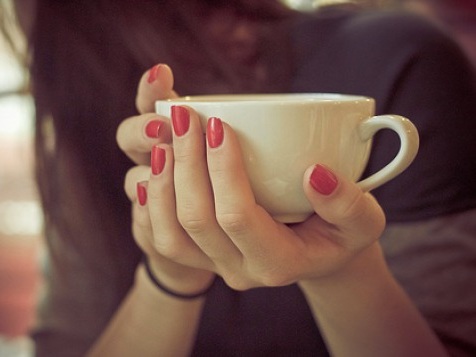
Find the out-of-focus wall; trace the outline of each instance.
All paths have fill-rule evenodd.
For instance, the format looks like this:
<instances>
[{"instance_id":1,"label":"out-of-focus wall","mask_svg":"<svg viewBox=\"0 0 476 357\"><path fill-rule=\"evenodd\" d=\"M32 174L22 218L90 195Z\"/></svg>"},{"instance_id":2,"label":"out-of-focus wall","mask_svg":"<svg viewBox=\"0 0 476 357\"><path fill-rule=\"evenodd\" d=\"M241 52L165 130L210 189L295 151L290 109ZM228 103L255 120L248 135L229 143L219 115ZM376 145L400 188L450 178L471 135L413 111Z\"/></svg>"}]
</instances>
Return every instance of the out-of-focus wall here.
<instances>
[{"instance_id":1,"label":"out-of-focus wall","mask_svg":"<svg viewBox=\"0 0 476 357\"><path fill-rule=\"evenodd\" d=\"M28 92L28 79L24 64L25 57L19 55L25 48L25 42L20 33L9 28L10 44L0 32L0 356L28 357L32 352L32 344L27 335L35 320L35 312L41 284L40 271L40 259L42 248L42 222L43 218L34 181L33 140L33 123L34 109L31 97ZM12 1L0 0L2 4L0 18L2 28L14 25L11 9Z\"/></svg>"}]
</instances>

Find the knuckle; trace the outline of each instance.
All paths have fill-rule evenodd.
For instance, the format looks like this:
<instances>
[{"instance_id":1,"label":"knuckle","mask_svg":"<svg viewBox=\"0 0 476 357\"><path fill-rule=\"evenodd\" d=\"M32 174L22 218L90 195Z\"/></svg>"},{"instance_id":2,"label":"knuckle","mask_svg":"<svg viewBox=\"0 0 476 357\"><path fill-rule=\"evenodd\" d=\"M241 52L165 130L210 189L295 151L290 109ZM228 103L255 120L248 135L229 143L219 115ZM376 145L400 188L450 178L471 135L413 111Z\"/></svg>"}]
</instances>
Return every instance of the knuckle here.
<instances>
[{"instance_id":1,"label":"knuckle","mask_svg":"<svg viewBox=\"0 0 476 357\"><path fill-rule=\"evenodd\" d=\"M207 214L207 206L202 204L194 199L183 200L179 206L177 212L177 217L180 224L190 235L204 233L207 229L211 221Z\"/></svg>"},{"instance_id":2,"label":"knuckle","mask_svg":"<svg viewBox=\"0 0 476 357\"><path fill-rule=\"evenodd\" d=\"M195 163L196 159L196 153L193 152L193 150L188 150L187 148L179 146L180 145L175 145L174 148L174 161L177 165L191 163Z\"/></svg>"},{"instance_id":3,"label":"knuckle","mask_svg":"<svg viewBox=\"0 0 476 357\"><path fill-rule=\"evenodd\" d=\"M174 243L173 241L166 239L163 238L165 237L161 237L161 239L154 239L153 242L153 246L156 252L165 257L171 260L176 260L181 255L183 250L179 245Z\"/></svg>"},{"instance_id":4,"label":"knuckle","mask_svg":"<svg viewBox=\"0 0 476 357\"><path fill-rule=\"evenodd\" d=\"M250 224L250 219L247 214L243 213L228 213L224 214L217 214L217 219L218 223L222 228L226 232L232 235L238 235L243 234L249 230Z\"/></svg>"},{"instance_id":5,"label":"knuckle","mask_svg":"<svg viewBox=\"0 0 476 357\"><path fill-rule=\"evenodd\" d=\"M262 285L268 287L274 287L283 286L291 284L294 280L292 275L290 272L290 267L286 267L279 264L274 263L265 268L260 268L259 271L256 271L255 274L258 278L261 284Z\"/></svg>"},{"instance_id":6,"label":"knuckle","mask_svg":"<svg viewBox=\"0 0 476 357\"><path fill-rule=\"evenodd\" d=\"M238 291L243 291L248 290L254 287L256 287L256 283L252 282L251 280L244 277L236 273L230 273L222 275L222 277L225 283L232 289Z\"/></svg>"},{"instance_id":7,"label":"knuckle","mask_svg":"<svg viewBox=\"0 0 476 357\"><path fill-rule=\"evenodd\" d=\"M244 267L244 269L228 269L221 273L221 275L226 284L233 290L242 291L257 287L276 287L285 286L293 283L297 280L295 275L293 275L291 269L287 267L278 267L272 266L264 268L265 267L250 266L252 267Z\"/></svg>"},{"instance_id":8,"label":"knuckle","mask_svg":"<svg viewBox=\"0 0 476 357\"><path fill-rule=\"evenodd\" d=\"M347 221L352 221L360 219L363 216L367 214L367 210L366 197L362 192L358 192L349 200L344 203L341 208L341 215L340 213L341 218Z\"/></svg>"},{"instance_id":9,"label":"knuckle","mask_svg":"<svg viewBox=\"0 0 476 357\"><path fill-rule=\"evenodd\" d=\"M292 282L288 277L286 274L278 274L274 272L270 272L261 275L260 280L263 286L270 287L276 287L285 286L291 284Z\"/></svg>"},{"instance_id":10,"label":"knuckle","mask_svg":"<svg viewBox=\"0 0 476 357\"><path fill-rule=\"evenodd\" d=\"M185 217L183 215L179 215L178 219L180 224L190 235L204 233L202 232L206 231L207 225L207 220L204 218L197 217L188 215Z\"/></svg>"},{"instance_id":11,"label":"knuckle","mask_svg":"<svg viewBox=\"0 0 476 357\"><path fill-rule=\"evenodd\" d=\"M135 226L142 232L145 232L151 230L151 224L149 219L143 215L139 215L141 214L137 215L136 216L134 222Z\"/></svg>"}]
</instances>

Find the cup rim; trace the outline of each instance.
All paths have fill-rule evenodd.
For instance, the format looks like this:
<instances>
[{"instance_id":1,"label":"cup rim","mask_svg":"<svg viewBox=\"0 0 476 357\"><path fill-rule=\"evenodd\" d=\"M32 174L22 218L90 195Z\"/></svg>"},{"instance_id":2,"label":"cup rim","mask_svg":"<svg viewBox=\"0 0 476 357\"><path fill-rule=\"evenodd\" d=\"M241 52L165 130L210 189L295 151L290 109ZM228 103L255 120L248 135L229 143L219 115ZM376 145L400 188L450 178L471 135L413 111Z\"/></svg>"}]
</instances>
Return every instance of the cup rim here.
<instances>
[{"instance_id":1,"label":"cup rim","mask_svg":"<svg viewBox=\"0 0 476 357\"><path fill-rule=\"evenodd\" d=\"M234 104L238 103L243 104L260 103L258 104L269 103L273 103L294 102L299 103L334 102L348 102L375 101L371 97L359 95L334 93L313 93L274 93L264 94L260 93L254 94L222 94L200 95L193 95L167 99L163 100L159 100L156 102L171 103L191 103L195 104L200 103L218 103L221 105Z\"/></svg>"}]
</instances>

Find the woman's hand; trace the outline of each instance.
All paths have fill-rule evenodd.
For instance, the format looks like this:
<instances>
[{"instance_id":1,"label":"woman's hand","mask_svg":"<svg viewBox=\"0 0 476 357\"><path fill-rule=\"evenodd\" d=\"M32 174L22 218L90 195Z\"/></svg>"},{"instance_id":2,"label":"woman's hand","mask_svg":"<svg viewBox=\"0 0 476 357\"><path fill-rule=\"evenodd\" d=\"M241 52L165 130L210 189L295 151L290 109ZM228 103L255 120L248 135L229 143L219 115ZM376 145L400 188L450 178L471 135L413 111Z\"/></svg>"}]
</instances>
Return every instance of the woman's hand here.
<instances>
[{"instance_id":1,"label":"woman's hand","mask_svg":"<svg viewBox=\"0 0 476 357\"><path fill-rule=\"evenodd\" d=\"M377 240L384 226L384 216L379 206L370 194L364 193L353 183L333 173L326 167L319 165L309 168L304 176L303 187L316 213L305 222L288 226L274 221L263 208L256 204L244 168L238 143L232 128L216 119L209 122L206 144L197 114L190 108L174 107L171 124L166 118L151 114L145 114L125 120L118 130L118 144L138 165L129 172L126 179L126 191L134 204L134 233L139 245L150 257L156 272L164 270L164 264L172 269L167 275L189 281L186 274L199 275L209 282L209 277L205 272L212 271L222 276L229 286L240 290L258 286L280 286L304 280L314 280L331 276L345 269L350 261ZM153 110L153 102L157 99L175 95L172 89L173 78L169 67L163 65L142 77L136 102L140 112ZM155 136L146 133L155 123L160 127ZM142 196L142 206L138 201L138 191ZM136 182L149 181L139 184L136 192Z\"/></svg>"}]
</instances>

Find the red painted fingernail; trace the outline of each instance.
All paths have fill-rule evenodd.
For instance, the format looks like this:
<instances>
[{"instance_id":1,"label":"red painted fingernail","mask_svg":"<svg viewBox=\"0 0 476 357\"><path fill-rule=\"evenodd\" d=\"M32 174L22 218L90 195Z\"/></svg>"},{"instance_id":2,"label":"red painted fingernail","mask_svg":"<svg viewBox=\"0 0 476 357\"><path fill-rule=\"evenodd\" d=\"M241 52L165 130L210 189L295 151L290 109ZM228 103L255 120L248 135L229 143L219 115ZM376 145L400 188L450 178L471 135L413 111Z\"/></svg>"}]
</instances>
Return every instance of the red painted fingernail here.
<instances>
[{"instance_id":1,"label":"red painted fingernail","mask_svg":"<svg viewBox=\"0 0 476 357\"><path fill-rule=\"evenodd\" d=\"M171 115L174 131L177 136L182 136L187 133L190 123L190 117L188 109L182 106L171 106Z\"/></svg>"},{"instance_id":2,"label":"red painted fingernail","mask_svg":"<svg viewBox=\"0 0 476 357\"><path fill-rule=\"evenodd\" d=\"M223 141L224 135L223 124L222 122L219 118L213 117L208 120L207 127L207 138L208 144L211 148L215 148L221 145Z\"/></svg>"},{"instance_id":3,"label":"red painted fingernail","mask_svg":"<svg viewBox=\"0 0 476 357\"><path fill-rule=\"evenodd\" d=\"M152 149L151 154L151 168L153 175L158 175L162 172L165 165L166 156L165 155L165 150L162 148L158 146L154 146Z\"/></svg>"},{"instance_id":4,"label":"red painted fingernail","mask_svg":"<svg viewBox=\"0 0 476 357\"><path fill-rule=\"evenodd\" d=\"M155 82L158 77L159 71L160 73L161 64L158 64L154 66L149 70L148 75L147 82L150 84L154 82Z\"/></svg>"},{"instance_id":5,"label":"red painted fingernail","mask_svg":"<svg viewBox=\"0 0 476 357\"><path fill-rule=\"evenodd\" d=\"M159 136L159 132L162 125L162 121L158 120L152 120L146 125L145 132L147 137L152 138L158 138Z\"/></svg>"},{"instance_id":6,"label":"red painted fingernail","mask_svg":"<svg viewBox=\"0 0 476 357\"><path fill-rule=\"evenodd\" d=\"M338 182L337 177L328 169L324 166L317 164L314 168L310 177L310 183L313 188L318 192L323 195L330 195L336 189Z\"/></svg>"},{"instance_id":7,"label":"red painted fingernail","mask_svg":"<svg viewBox=\"0 0 476 357\"><path fill-rule=\"evenodd\" d=\"M138 182L136 186L137 192L137 198L140 205L143 206L147 203L147 187L145 186L148 184L144 181L140 182Z\"/></svg>"}]
</instances>

